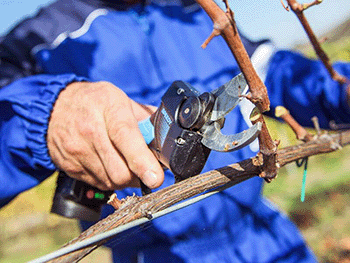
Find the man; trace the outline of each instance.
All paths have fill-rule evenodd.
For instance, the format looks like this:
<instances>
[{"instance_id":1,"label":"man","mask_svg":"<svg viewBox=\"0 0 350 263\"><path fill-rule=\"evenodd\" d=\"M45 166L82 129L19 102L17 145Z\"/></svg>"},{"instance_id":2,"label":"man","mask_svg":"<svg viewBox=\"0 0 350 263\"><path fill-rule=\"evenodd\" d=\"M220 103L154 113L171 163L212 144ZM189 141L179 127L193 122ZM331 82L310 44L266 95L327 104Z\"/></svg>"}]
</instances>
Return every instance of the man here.
<instances>
[{"instance_id":1,"label":"man","mask_svg":"<svg viewBox=\"0 0 350 263\"><path fill-rule=\"evenodd\" d=\"M35 186L59 168L72 177L85 181L102 189L122 189L117 196L122 198L135 192L141 194L139 189L126 187L138 187L138 177L150 188L164 187L175 182L168 170L164 174L158 162L147 147L137 126L137 122L147 117L154 107L141 105L159 105L161 96L173 81L179 79L190 83L202 92L211 90L226 82L240 72L222 38L215 38L204 51L198 48L212 30L212 22L194 1L157 2L82 0L60 0L41 10L35 17L23 21L1 40L0 47L0 102L1 106L0 147L1 205L6 204L19 193ZM201 202L153 221L148 228L126 233L117 241L112 243L115 262L311 262L316 261L293 224L260 196L262 179L254 178ZM289 52L273 52L268 41L255 43L243 38L244 43L261 76L265 78L273 107L284 104L303 125L310 125L310 118L316 114L324 128L331 119L341 123L348 122L350 111L346 102L345 87L331 80L320 63ZM252 156L257 149L252 145L239 151L225 154L212 152L204 170L214 169ZM228 115L223 132L236 133L248 127L246 120L252 106L247 101ZM338 64L337 70L350 77L350 65Z\"/></svg>"}]
</instances>

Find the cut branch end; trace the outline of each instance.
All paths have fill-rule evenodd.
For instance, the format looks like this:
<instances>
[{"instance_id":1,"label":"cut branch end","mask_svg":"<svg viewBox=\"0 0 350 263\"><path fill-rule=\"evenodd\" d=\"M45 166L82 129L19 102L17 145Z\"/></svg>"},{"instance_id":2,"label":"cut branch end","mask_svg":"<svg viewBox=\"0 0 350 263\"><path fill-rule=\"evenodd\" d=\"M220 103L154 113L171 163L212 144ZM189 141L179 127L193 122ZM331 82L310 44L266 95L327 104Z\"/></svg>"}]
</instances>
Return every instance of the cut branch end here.
<instances>
[{"instance_id":1,"label":"cut branch end","mask_svg":"<svg viewBox=\"0 0 350 263\"><path fill-rule=\"evenodd\" d=\"M256 123L258 120L262 115L260 111L256 106L252 111L250 115L250 120L252 123Z\"/></svg>"},{"instance_id":2,"label":"cut branch end","mask_svg":"<svg viewBox=\"0 0 350 263\"><path fill-rule=\"evenodd\" d=\"M287 114L289 114L289 112L285 107L281 106L277 106L275 109L275 115L277 118L281 118L283 116Z\"/></svg>"},{"instance_id":3,"label":"cut branch end","mask_svg":"<svg viewBox=\"0 0 350 263\"><path fill-rule=\"evenodd\" d=\"M315 129L317 133L317 135L321 135L321 129L319 123L318 118L319 117L315 116L311 118L312 121Z\"/></svg>"},{"instance_id":4,"label":"cut branch end","mask_svg":"<svg viewBox=\"0 0 350 263\"><path fill-rule=\"evenodd\" d=\"M280 1L284 9L289 12L290 10L288 5L286 6L283 1L284 0L282 0Z\"/></svg>"},{"instance_id":5,"label":"cut branch end","mask_svg":"<svg viewBox=\"0 0 350 263\"><path fill-rule=\"evenodd\" d=\"M217 29L213 29L213 30L210 35L204 42L201 46L202 49L205 49L211 40L215 37L220 35L220 31Z\"/></svg>"},{"instance_id":6,"label":"cut branch end","mask_svg":"<svg viewBox=\"0 0 350 263\"><path fill-rule=\"evenodd\" d=\"M310 3L306 3L302 5L303 9L303 11L311 7L312 6L321 4L323 1L324 0L315 0L315 1Z\"/></svg>"},{"instance_id":7,"label":"cut branch end","mask_svg":"<svg viewBox=\"0 0 350 263\"><path fill-rule=\"evenodd\" d=\"M119 209L122 204L122 200L121 202L117 197L116 193L113 193L110 197L110 198L107 203L108 204L112 206L117 210Z\"/></svg>"}]
</instances>

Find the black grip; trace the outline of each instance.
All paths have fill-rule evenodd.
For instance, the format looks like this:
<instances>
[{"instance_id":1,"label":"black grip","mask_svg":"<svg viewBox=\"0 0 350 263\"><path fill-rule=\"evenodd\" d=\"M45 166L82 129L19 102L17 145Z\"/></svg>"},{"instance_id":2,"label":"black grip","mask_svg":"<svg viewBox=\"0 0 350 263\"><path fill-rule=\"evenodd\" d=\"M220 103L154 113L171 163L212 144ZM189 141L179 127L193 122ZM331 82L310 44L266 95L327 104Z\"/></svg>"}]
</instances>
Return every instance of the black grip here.
<instances>
[{"instance_id":1,"label":"black grip","mask_svg":"<svg viewBox=\"0 0 350 263\"><path fill-rule=\"evenodd\" d=\"M101 211L102 206L107 203L111 194L113 194L113 191L103 191L86 183L72 178L66 175L64 172L60 171L57 181L57 185L52 205L51 212L70 218L74 218L82 220L91 221L96 221L100 219Z\"/></svg>"}]
</instances>

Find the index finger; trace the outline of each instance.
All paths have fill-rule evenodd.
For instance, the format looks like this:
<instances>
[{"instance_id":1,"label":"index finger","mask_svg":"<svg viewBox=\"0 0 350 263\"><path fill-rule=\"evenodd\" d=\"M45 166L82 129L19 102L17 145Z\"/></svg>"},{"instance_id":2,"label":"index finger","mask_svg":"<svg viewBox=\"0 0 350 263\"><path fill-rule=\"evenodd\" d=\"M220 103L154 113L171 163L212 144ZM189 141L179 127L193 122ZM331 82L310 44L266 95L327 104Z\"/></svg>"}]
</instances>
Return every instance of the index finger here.
<instances>
[{"instance_id":1,"label":"index finger","mask_svg":"<svg viewBox=\"0 0 350 263\"><path fill-rule=\"evenodd\" d=\"M124 103L123 107L116 107L110 110L106 119L108 134L111 141L114 146L121 154L124 158L130 170L146 184L150 188L154 188L158 187L162 184L164 177L163 169L161 167L158 161L147 145L140 131L130 103Z\"/></svg>"}]
</instances>

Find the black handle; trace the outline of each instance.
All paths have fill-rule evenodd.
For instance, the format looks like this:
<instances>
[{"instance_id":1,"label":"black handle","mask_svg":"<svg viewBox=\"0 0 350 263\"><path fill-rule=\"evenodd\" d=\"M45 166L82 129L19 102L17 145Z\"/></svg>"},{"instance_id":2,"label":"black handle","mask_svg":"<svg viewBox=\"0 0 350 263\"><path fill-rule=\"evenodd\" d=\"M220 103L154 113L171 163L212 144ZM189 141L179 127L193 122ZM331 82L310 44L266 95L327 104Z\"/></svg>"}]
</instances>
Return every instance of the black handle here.
<instances>
[{"instance_id":1,"label":"black handle","mask_svg":"<svg viewBox=\"0 0 350 263\"><path fill-rule=\"evenodd\" d=\"M57 185L51 209L51 212L65 217L78 219L88 221L96 221L100 219L101 211L102 206L107 203L111 194L113 194L113 191L103 191L86 183L72 178L66 175L64 172L60 171L57 181Z\"/></svg>"}]
</instances>

